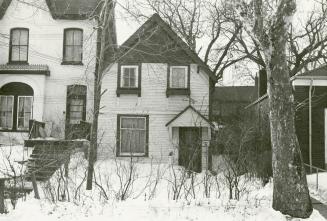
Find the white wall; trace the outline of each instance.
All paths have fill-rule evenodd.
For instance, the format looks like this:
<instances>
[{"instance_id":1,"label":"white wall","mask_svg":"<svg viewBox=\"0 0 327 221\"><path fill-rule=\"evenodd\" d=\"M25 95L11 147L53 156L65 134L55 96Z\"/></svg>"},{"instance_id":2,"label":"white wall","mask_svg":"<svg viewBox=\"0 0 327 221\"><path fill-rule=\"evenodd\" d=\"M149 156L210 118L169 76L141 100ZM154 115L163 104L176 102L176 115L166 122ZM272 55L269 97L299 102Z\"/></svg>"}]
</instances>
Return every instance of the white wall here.
<instances>
[{"instance_id":1,"label":"white wall","mask_svg":"<svg viewBox=\"0 0 327 221\"><path fill-rule=\"evenodd\" d=\"M63 120L65 119L66 101L66 91L67 85L74 84L82 84L88 86L88 90L87 111L90 113L93 107L92 92L93 75L95 66L96 40L96 33L93 28L95 25L94 21L86 20L54 20L51 15L44 0L24 0L25 2L41 6L44 10L13 0L0 23L0 58L0 64L7 64L9 55L9 37L11 28L21 27L29 29L29 49L28 64L44 64L49 66L50 72L50 77L19 75L0 75L0 83L4 81L8 82L11 77L16 81L24 82L24 79L29 78L36 83L34 88L45 88L42 94L35 96L36 100L34 104L34 116L43 121L53 121L55 124L63 126ZM61 65L63 54L63 34L65 28L79 28L83 29L83 38L84 42L83 55L83 65ZM42 99L44 100L44 108L40 109L42 105L37 102Z\"/></svg>"},{"instance_id":2,"label":"white wall","mask_svg":"<svg viewBox=\"0 0 327 221\"><path fill-rule=\"evenodd\" d=\"M109 90L103 95L101 105L103 108L100 115L99 126L99 134L101 141L101 147L98 155L100 159L109 156L115 155L115 148L117 124L117 114L145 114L149 115L149 157L164 161L168 161L170 152L176 152L176 145L174 146L172 140L172 133L166 125L171 119L183 110L189 105L189 101L186 96L174 96L166 97L167 75L167 64L142 63L141 98L136 95L121 95L118 98L116 94L117 84L117 69L118 65L115 63L107 73L103 81L103 90ZM194 63L191 67L191 84L190 82L191 97L194 101L192 105L206 116L208 115L209 101L209 80L207 75L203 72L197 73L197 67Z\"/></svg>"}]
</instances>

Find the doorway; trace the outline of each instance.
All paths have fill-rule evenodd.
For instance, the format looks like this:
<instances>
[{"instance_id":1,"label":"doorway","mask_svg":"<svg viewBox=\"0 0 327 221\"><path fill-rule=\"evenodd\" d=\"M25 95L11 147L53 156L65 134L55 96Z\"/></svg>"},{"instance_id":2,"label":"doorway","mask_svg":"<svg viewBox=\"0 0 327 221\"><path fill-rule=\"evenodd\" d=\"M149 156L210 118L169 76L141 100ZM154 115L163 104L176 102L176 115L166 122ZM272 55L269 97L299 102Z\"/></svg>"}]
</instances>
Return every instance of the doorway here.
<instances>
[{"instance_id":1,"label":"doorway","mask_svg":"<svg viewBox=\"0 0 327 221\"><path fill-rule=\"evenodd\" d=\"M180 166L182 166L188 170L190 170L196 172L201 172L202 168L201 159L202 161L202 132L201 128L197 127L180 127L179 130L179 155L178 162Z\"/></svg>"}]
</instances>

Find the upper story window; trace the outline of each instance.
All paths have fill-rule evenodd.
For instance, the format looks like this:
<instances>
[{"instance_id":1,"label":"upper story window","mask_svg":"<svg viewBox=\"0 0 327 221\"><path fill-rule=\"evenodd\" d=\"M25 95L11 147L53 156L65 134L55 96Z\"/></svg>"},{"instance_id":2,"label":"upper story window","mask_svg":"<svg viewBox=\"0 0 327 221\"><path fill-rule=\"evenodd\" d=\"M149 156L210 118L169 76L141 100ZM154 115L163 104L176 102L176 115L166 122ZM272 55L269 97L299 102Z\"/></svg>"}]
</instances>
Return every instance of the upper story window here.
<instances>
[{"instance_id":1,"label":"upper story window","mask_svg":"<svg viewBox=\"0 0 327 221\"><path fill-rule=\"evenodd\" d=\"M121 87L124 88L137 88L138 86L138 66L121 66Z\"/></svg>"},{"instance_id":2,"label":"upper story window","mask_svg":"<svg viewBox=\"0 0 327 221\"><path fill-rule=\"evenodd\" d=\"M28 52L29 34L29 30L25 28L15 28L11 30L10 39L10 47L9 58L9 62L16 63L27 63L28 59Z\"/></svg>"},{"instance_id":3,"label":"upper story window","mask_svg":"<svg viewBox=\"0 0 327 221\"><path fill-rule=\"evenodd\" d=\"M188 67L186 66L171 66L170 69L170 88L187 88L188 86L187 82L188 74Z\"/></svg>"},{"instance_id":4,"label":"upper story window","mask_svg":"<svg viewBox=\"0 0 327 221\"><path fill-rule=\"evenodd\" d=\"M118 73L117 80L118 78L117 87L117 96L120 96L120 94L136 94L141 97L141 65L119 65L118 69Z\"/></svg>"},{"instance_id":5,"label":"upper story window","mask_svg":"<svg viewBox=\"0 0 327 221\"><path fill-rule=\"evenodd\" d=\"M83 30L74 28L64 29L64 35L63 56L63 60L62 64L78 65L82 65L83 49Z\"/></svg>"},{"instance_id":6,"label":"upper story window","mask_svg":"<svg viewBox=\"0 0 327 221\"><path fill-rule=\"evenodd\" d=\"M180 65L178 66L170 66L168 67L167 82L167 91L166 93L167 97L171 95L190 95L190 70L188 65Z\"/></svg>"}]
</instances>

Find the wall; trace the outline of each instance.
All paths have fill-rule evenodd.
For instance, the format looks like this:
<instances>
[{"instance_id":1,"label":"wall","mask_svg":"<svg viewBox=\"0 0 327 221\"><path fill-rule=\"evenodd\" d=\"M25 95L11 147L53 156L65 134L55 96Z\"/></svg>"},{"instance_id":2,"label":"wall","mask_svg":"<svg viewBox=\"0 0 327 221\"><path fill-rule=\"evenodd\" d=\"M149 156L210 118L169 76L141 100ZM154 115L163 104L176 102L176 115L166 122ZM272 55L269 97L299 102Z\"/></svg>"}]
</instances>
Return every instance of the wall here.
<instances>
[{"instance_id":1,"label":"wall","mask_svg":"<svg viewBox=\"0 0 327 221\"><path fill-rule=\"evenodd\" d=\"M99 126L99 135L101 142L101 146L97 157L102 158L115 155L116 131L117 114L145 114L149 115L149 159L154 158L157 160L168 161L170 152L175 153L175 162L177 157L176 145L174 145L172 140L173 132L169 132L169 127L165 126L171 119L183 110L189 105L189 99L185 96L174 96L166 97L167 77L167 64L153 63L142 63L142 69L141 98L136 95L121 95L118 98L116 94L117 84L117 69L118 65L115 63L107 73L103 81L103 90L107 90L102 99L101 105L103 108L100 113ZM190 85L192 104L196 109L206 116L208 116L209 98L209 80L207 75L203 72L197 73L197 65L191 64L191 81Z\"/></svg>"},{"instance_id":2,"label":"wall","mask_svg":"<svg viewBox=\"0 0 327 221\"><path fill-rule=\"evenodd\" d=\"M40 5L41 9L13 0L0 23L0 64L5 64L8 62L10 29L17 27L29 28L29 55L28 60L29 64L44 64L49 66L50 72L50 77L19 75L0 75L0 83L6 81L10 78L14 78L14 81L19 81L24 82L24 78L28 78L35 83L34 90L43 91L35 97L33 116L39 120L46 121L51 121L60 128L60 135L63 136L63 132L66 106L66 91L67 85L74 84L82 84L88 86L87 112L89 118L93 106L92 91L93 87L92 82L95 65L95 59L96 33L93 28L95 23L89 20L54 20L51 16L46 4L44 0L24 0L28 3ZM63 53L63 34L65 28L76 28L74 27L83 29L83 38L84 42L83 55L83 65L61 65ZM43 100L44 105L42 110L41 100Z\"/></svg>"}]
</instances>

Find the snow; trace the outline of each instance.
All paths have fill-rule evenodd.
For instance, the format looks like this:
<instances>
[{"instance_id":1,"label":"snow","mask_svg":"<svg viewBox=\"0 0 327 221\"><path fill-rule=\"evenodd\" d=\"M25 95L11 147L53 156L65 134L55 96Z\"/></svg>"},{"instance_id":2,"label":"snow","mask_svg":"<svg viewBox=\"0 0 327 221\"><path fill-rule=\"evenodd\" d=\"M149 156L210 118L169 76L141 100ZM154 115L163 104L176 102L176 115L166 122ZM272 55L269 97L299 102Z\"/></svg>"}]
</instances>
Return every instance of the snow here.
<instances>
[{"instance_id":1,"label":"snow","mask_svg":"<svg viewBox=\"0 0 327 221\"><path fill-rule=\"evenodd\" d=\"M95 166L95 175L97 183L102 186L103 191L93 183L93 191L86 191L85 177L87 166L87 162L81 152L73 155L69 167L69 180L68 184L69 194L69 202L56 200L51 202L49 193L53 190L52 194L57 194L57 189L60 182L60 170L47 182L38 184L41 200L33 199L33 193L28 195L26 199L19 199L16 209L12 209L10 202L6 202L9 213L0 216L0 220L13 221L41 220L54 221L60 220L64 221L79 220L83 221L94 220L108 220L119 221L136 220L148 221L152 220L161 221L219 220L230 221L248 220L253 221L285 221L291 218L271 209L272 189L272 182L268 183L264 188L258 180L243 175L240 179L240 200L228 200L228 191L224 177L221 173L215 177L211 176L210 197L205 197L204 190L204 179L209 175L204 172L196 175L194 179L186 173L184 186L181 190L181 194L178 200L173 200L173 190L174 184L178 186L183 180L183 171L180 167L156 162L146 164L137 159L110 159L97 162ZM133 178L131 184L127 191L126 200L120 200L122 186L125 186L129 177ZM308 221L317 221L324 220L318 211L314 211ZM187 191L194 180L194 195L189 195ZM104 196L103 190L106 194L108 199ZM134 171L130 175L128 171ZM214 178L217 178L217 183Z\"/></svg>"},{"instance_id":2,"label":"snow","mask_svg":"<svg viewBox=\"0 0 327 221\"><path fill-rule=\"evenodd\" d=\"M32 153L32 149L30 148L26 148L22 146L0 146L0 178L5 178L9 177L18 176L22 173L24 169L23 165L18 162L20 162L28 159L28 156Z\"/></svg>"},{"instance_id":3,"label":"snow","mask_svg":"<svg viewBox=\"0 0 327 221\"><path fill-rule=\"evenodd\" d=\"M318 191L316 188L316 178L317 178L316 174L312 174L307 176L307 180L310 192L310 194L318 200L326 204L327 204L327 172L323 172L318 174Z\"/></svg>"}]
</instances>

